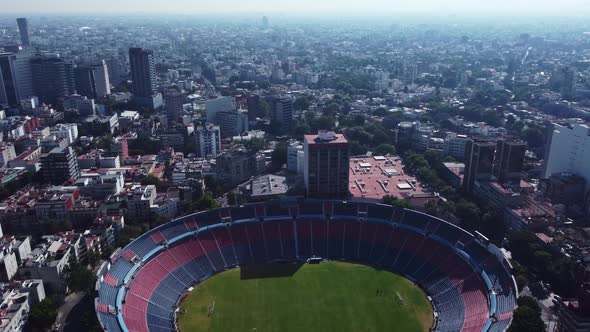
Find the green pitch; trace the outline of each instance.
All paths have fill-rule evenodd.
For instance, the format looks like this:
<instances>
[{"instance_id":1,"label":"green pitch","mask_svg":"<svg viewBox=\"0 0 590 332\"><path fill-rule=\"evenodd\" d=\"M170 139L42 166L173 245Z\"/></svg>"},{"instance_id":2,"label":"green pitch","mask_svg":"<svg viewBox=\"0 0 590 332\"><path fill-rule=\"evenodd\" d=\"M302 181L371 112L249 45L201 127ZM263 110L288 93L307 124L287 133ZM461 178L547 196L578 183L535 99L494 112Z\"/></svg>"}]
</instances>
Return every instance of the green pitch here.
<instances>
[{"instance_id":1,"label":"green pitch","mask_svg":"<svg viewBox=\"0 0 590 332\"><path fill-rule=\"evenodd\" d=\"M432 323L432 308L423 291L404 278L388 272L361 265L338 262L323 262L319 264L290 265L272 265L234 269L212 277L196 287L181 304L178 316L181 332L220 331L272 332L277 331L390 331L409 332L428 331Z\"/></svg>"}]
</instances>

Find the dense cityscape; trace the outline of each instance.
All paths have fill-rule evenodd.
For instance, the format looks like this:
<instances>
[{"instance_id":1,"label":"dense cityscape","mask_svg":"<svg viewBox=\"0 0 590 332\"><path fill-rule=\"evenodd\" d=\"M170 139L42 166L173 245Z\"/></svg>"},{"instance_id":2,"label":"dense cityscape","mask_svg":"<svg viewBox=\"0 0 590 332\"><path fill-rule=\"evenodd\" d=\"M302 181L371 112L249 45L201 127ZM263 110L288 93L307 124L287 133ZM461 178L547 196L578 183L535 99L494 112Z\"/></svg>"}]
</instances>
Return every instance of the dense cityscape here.
<instances>
[{"instance_id":1,"label":"dense cityscape","mask_svg":"<svg viewBox=\"0 0 590 332\"><path fill-rule=\"evenodd\" d=\"M275 201L288 207L311 199L355 202L360 220L367 218L366 206L385 205L419 211L460 227L491 252L501 252L518 291L516 309L494 315L487 301L488 331L590 331L590 31L588 22L530 22L506 24L447 19L431 23L350 20L332 21L274 18L270 16L231 18L79 16L0 17L0 282L0 331L80 331L143 331L127 319L125 328L114 318L122 309L103 301L104 286L134 289L115 275L116 262L125 258L130 270L144 265L140 257L122 249L145 233L174 220L213 209L229 211L237 206ZM169 237L163 232L150 233L153 240L167 249ZM169 331L148 319L146 329ZM451 246L465 249L471 245L457 238ZM427 224L422 230L425 236L438 232Z\"/></svg>"}]
</instances>

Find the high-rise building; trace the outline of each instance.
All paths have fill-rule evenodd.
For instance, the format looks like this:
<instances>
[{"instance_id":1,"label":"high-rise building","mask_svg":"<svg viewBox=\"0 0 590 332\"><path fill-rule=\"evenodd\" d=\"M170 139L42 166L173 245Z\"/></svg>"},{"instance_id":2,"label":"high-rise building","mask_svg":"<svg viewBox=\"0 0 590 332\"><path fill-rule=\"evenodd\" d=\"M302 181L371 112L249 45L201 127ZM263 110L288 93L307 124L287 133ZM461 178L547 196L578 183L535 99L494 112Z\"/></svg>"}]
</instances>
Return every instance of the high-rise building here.
<instances>
[{"instance_id":1,"label":"high-rise building","mask_svg":"<svg viewBox=\"0 0 590 332\"><path fill-rule=\"evenodd\" d=\"M57 147L41 158L41 170L44 181L57 185L59 185L69 180L75 180L79 178L80 174L76 152L70 147L61 148Z\"/></svg>"},{"instance_id":2,"label":"high-rise building","mask_svg":"<svg viewBox=\"0 0 590 332\"><path fill-rule=\"evenodd\" d=\"M56 103L58 99L76 93L74 67L72 63L64 60L58 56L52 55L41 55L34 57L31 61L31 65L34 91L35 95L39 97L40 102L49 103Z\"/></svg>"},{"instance_id":3,"label":"high-rise building","mask_svg":"<svg viewBox=\"0 0 590 332\"><path fill-rule=\"evenodd\" d=\"M465 146L465 166L463 183L464 191L471 193L476 180L491 180L493 173L494 159L496 144L492 142L484 141L469 140Z\"/></svg>"},{"instance_id":4,"label":"high-rise building","mask_svg":"<svg viewBox=\"0 0 590 332\"><path fill-rule=\"evenodd\" d=\"M23 46L26 47L30 46L28 23L28 22L27 18L17 18L17 22L19 30L21 37L21 41Z\"/></svg>"},{"instance_id":5,"label":"high-rise building","mask_svg":"<svg viewBox=\"0 0 590 332\"><path fill-rule=\"evenodd\" d=\"M176 86L171 86L165 91L164 96L165 110L168 118L168 122L175 122L182 123L183 109L183 105L184 97L180 89Z\"/></svg>"},{"instance_id":6,"label":"high-rise building","mask_svg":"<svg viewBox=\"0 0 590 332\"><path fill-rule=\"evenodd\" d=\"M132 82L132 93L137 96L142 97L150 97L157 93L155 63L153 51L151 50L139 48L129 48L130 73Z\"/></svg>"},{"instance_id":7,"label":"high-rise building","mask_svg":"<svg viewBox=\"0 0 590 332\"><path fill-rule=\"evenodd\" d=\"M349 142L344 135L326 131L321 131L316 135L305 135L304 140L304 176L306 189L308 197L327 198L346 198L349 194Z\"/></svg>"},{"instance_id":8,"label":"high-rise building","mask_svg":"<svg viewBox=\"0 0 590 332\"><path fill-rule=\"evenodd\" d=\"M32 73L31 64L31 60L35 55L35 51L30 48L24 48L20 46L14 46L10 47L4 47L5 51L15 54L16 58L14 72L18 94L20 100L30 98L34 96Z\"/></svg>"},{"instance_id":9,"label":"high-rise building","mask_svg":"<svg viewBox=\"0 0 590 332\"><path fill-rule=\"evenodd\" d=\"M287 134L290 130L292 125L293 117L292 113L293 103L292 99L288 97L275 97L270 99L271 111L270 118L273 123L279 126L278 128L281 134Z\"/></svg>"},{"instance_id":10,"label":"high-rise building","mask_svg":"<svg viewBox=\"0 0 590 332\"><path fill-rule=\"evenodd\" d=\"M216 158L219 153L220 153L221 149L220 127L209 124L203 126L198 126L195 131L196 145L196 151L197 157L202 158Z\"/></svg>"},{"instance_id":11,"label":"high-rise building","mask_svg":"<svg viewBox=\"0 0 590 332\"><path fill-rule=\"evenodd\" d=\"M268 29L269 25L269 20L267 16L263 16L262 19L262 25L263 29Z\"/></svg>"},{"instance_id":12,"label":"high-rise building","mask_svg":"<svg viewBox=\"0 0 590 332\"><path fill-rule=\"evenodd\" d=\"M584 178L586 182L586 190L590 190L590 127L579 124L569 127L564 126L557 124L551 124L548 129L548 140L546 146L545 159L543 171L543 178L548 178L555 174L569 173Z\"/></svg>"},{"instance_id":13,"label":"high-rise building","mask_svg":"<svg viewBox=\"0 0 590 332\"><path fill-rule=\"evenodd\" d=\"M256 122L258 112L259 104L260 97L257 95L252 95L247 97L247 98L248 120L250 125L254 125Z\"/></svg>"},{"instance_id":14,"label":"high-rise building","mask_svg":"<svg viewBox=\"0 0 590 332\"><path fill-rule=\"evenodd\" d=\"M217 118L217 112L223 112L232 111L233 109L232 97L226 96L222 96L215 99L207 100L206 103L206 109L207 119L206 119L208 123L215 123Z\"/></svg>"},{"instance_id":15,"label":"high-rise building","mask_svg":"<svg viewBox=\"0 0 590 332\"><path fill-rule=\"evenodd\" d=\"M498 180L499 182L512 181L520 181L524 163L524 158L526 150L526 143L521 141L501 140L497 142L496 148L494 168L494 175Z\"/></svg>"},{"instance_id":16,"label":"high-rise building","mask_svg":"<svg viewBox=\"0 0 590 332\"><path fill-rule=\"evenodd\" d=\"M153 51L140 48L129 48L130 74L132 81L132 91L136 103L154 109L158 108L162 106L162 95L157 92L157 88L155 62Z\"/></svg>"},{"instance_id":17,"label":"high-rise building","mask_svg":"<svg viewBox=\"0 0 590 332\"><path fill-rule=\"evenodd\" d=\"M91 98L102 98L110 94L110 85L107 66L105 61L103 60L96 63L79 65L75 70L75 74L76 86L78 94Z\"/></svg>"},{"instance_id":18,"label":"high-rise building","mask_svg":"<svg viewBox=\"0 0 590 332\"><path fill-rule=\"evenodd\" d=\"M0 104L4 104L12 106L19 105L20 101L16 79L16 55L11 53L0 53Z\"/></svg>"}]
</instances>

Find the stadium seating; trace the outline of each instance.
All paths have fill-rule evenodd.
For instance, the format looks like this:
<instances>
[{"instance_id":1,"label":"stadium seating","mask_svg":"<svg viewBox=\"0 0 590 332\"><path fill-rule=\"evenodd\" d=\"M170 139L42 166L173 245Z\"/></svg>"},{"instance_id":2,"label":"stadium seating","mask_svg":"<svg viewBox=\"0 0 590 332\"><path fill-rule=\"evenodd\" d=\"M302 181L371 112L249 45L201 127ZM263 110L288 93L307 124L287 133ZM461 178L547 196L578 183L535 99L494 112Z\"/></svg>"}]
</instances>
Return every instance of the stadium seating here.
<instances>
[{"instance_id":1,"label":"stadium seating","mask_svg":"<svg viewBox=\"0 0 590 332\"><path fill-rule=\"evenodd\" d=\"M505 331L509 326L516 303L517 290L507 264L470 234L457 227L422 213L378 204L331 201L301 201L298 206L290 203L288 207L272 202L210 211L180 218L145 234L111 257L111 266L100 270L101 281L97 283L98 296L95 303L98 318L106 331L175 331L174 315L179 300L187 289L226 269L242 265L266 263L279 260L303 260L312 257L351 261L374 265L403 275L423 288L430 297L438 314L435 331ZM491 313L489 293L495 295L496 311ZM173 243L167 243L183 235L182 239ZM122 295L122 305L117 302Z\"/></svg>"}]
</instances>

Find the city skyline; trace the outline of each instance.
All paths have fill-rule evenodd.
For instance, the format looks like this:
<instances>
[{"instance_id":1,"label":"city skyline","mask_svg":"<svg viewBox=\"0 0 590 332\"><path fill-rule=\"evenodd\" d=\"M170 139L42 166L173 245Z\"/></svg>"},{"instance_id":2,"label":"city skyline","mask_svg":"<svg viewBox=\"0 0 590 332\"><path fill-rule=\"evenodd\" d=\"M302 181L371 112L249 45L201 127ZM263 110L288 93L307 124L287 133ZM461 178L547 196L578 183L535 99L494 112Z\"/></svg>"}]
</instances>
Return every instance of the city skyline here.
<instances>
[{"instance_id":1,"label":"city skyline","mask_svg":"<svg viewBox=\"0 0 590 332\"><path fill-rule=\"evenodd\" d=\"M511 1L507 0L502 0L491 2L485 1L453 0L447 1L443 4L434 0L421 0L410 3L400 1L372 0L361 2L350 0L339 1L331 0L319 2L308 0L293 2L268 3L264 0L256 0L245 2L234 0L223 0L212 3L194 2L187 0L180 0L172 3L161 0L153 0L147 1L131 0L123 2L108 0L97 3L81 3L77 1L67 0L51 3L39 0L29 0L18 2L11 2L3 4L3 12L7 14L16 13L73 14L104 14L161 13L202 14L260 14L265 13L316 14L381 15L409 13L439 15L460 15L464 14L475 15L524 15L578 16L590 13L590 3L583 0L570 0L558 1L544 0L540 1L528 0Z\"/></svg>"}]
</instances>

